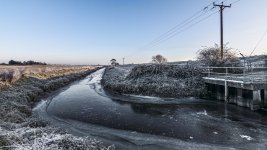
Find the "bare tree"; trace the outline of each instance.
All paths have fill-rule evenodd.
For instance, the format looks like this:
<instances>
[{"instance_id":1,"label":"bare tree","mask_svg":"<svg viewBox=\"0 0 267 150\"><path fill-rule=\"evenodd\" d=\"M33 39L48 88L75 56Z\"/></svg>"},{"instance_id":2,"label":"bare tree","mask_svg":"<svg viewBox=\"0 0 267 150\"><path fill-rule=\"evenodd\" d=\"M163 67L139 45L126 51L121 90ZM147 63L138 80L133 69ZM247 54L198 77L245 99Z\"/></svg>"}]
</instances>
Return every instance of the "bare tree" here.
<instances>
[{"instance_id":1,"label":"bare tree","mask_svg":"<svg viewBox=\"0 0 267 150\"><path fill-rule=\"evenodd\" d=\"M118 66L119 64L119 62L118 64L116 59L111 59L110 61L112 66Z\"/></svg>"},{"instance_id":2,"label":"bare tree","mask_svg":"<svg viewBox=\"0 0 267 150\"><path fill-rule=\"evenodd\" d=\"M230 50L232 49L226 46L228 45L224 45L224 57L225 58L221 59L221 53L220 48L218 44L216 44L212 47L204 47L204 48L199 50L198 55L197 57L199 61L203 63L204 65L209 66L223 67L224 66L239 66L241 65L240 60L235 53Z\"/></svg>"},{"instance_id":3,"label":"bare tree","mask_svg":"<svg viewBox=\"0 0 267 150\"><path fill-rule=\"evenodd\" d=\"M161 55L159 54L155 56L152 56L152 62L159 64L166 63L167 61L167 59Z\"/></svg>"}]
</instances>

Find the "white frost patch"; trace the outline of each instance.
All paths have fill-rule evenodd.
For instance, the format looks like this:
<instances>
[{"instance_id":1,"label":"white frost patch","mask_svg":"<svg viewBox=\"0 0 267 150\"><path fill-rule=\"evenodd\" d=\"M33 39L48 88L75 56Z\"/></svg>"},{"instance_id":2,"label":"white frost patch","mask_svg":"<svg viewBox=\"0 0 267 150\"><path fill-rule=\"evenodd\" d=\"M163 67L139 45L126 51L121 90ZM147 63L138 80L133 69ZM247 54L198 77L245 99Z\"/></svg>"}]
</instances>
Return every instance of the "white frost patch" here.
<instances>
[{"instance_id":1,"label":"white frost patch","mask_svg":"<svg viewBox=\"0 0 267 150\"><path fill-rule=\"evenodd\" d=\"M27 127L25 128L19 128L11 131L0 129L0 135L10 142L10 145L6 146L0 146L0 149L5 149L11 148L17 150L45 150L45 149L49 150L74 149L80 149L101 150L112 150L116 148L113 146L105 147L100 141L86 137L77 137L69 134L59 133L54 130L56 129L50 128L31 128Z\"/></svg>"},{"instance_id":2,"label":"white frost patch","mask_svg":"<svg viewBox=\"0 0 267 150\"><path fill-rule=\"evenodd\" d=\"M104 68L102 69L101 69L90 75L91 76L91 80L88 80L90 81L86 84L88 84L100 83L101 80L105 69L106 68Z\"/></svg>"},{"instance_id":3,"label":"white frost patch","mask_svg":"<svg viewBox=\"0 0 267 150\"><path fill-rule=\"evenodd\" d=\"M243 84L244 82L244 81L230 80L218 78L208 77L204 77L202 78L208 80L221 81L225 81L235 83L239 83Z\"/></svg>"},{"instance_id":4,"label":"white frost patch","mask_svg":"<svg viewBox=\"0 0 267 150\"><path fill-rule=\"evenodd\" d=\"M48 101L42 100L37 104L37 106L32 109L33 111L38 110L40 110L41 107L46 106L46 102Z\"/></svg>"},{"instance_id":5,"label":"white frost patch","mask_svg":"<svg viewBox=\"0 0 267 150\"><path fill-rule=\"evenodd\" d=\"M205 109L203 112L197 112L198 115L208 115Z\"/></svg>"},{"instance_id":6,"label":"white frost patch","mask_svg":"<svg viewBox=\"0 0 267 150\"><path fill-rule=\"evenodd\" d=\"M244 138L248 140L248 141L253 140L253 138L249 136L245 135L240 135L241 138Z\"/></svg>"},{"instance_id":7,"label":"white frost patch","mask_svg":"<svg viewBox=\"0 0 267 150\"><path fill-rule=\"evenodd\" d=\"M124 95L138 98L151 99L160 99L162 98L150 96L134 95L132 94L126 94Z\"/></svg>"}]
</instances>

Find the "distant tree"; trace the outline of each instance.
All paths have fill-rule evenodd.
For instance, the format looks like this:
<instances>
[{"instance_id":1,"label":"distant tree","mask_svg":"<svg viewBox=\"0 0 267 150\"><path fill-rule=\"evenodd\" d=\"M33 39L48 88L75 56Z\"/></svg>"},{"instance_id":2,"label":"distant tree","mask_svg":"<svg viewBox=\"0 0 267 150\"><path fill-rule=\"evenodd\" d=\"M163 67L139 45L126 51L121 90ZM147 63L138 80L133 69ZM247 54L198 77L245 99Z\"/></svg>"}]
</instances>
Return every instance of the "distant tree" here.
<instances>
[{"instance_id":1,"label":"distant tree","mask_svg":"<svg viewBox=\"0 0 267 150\"><path fill-rule=\"evenodd\" d=\"M118 63L117 63L116 59L111 59L110 61L112 66L118 66L120 64Z\"/></svg>"},{"instance_id":2,"label":"distant tree","mask_svg":"<svg viewBox=\"0 0 267 150\"><path fill-rule=\"evenodd\" d=\"M241 64L240 60L235 53L230 50L232 49L226 46L228 45L224 45L224 48L223 59L221 59L221 52L220 48L218 44L216 44L212 47L204 47L204 48L199 50L198 54L197 59L205 65L207 66L222 67L229 67L233 66L234 67L241 66Z\"/></svg>"},{"instance_id":3,"label":"distant tree","mask_svg":"<svg viewBox=\"0 0 267 150\"><path fill-rule=\"evenodd\" d=\"M48 65L45 63L32 61L32 60L22 62L18 61L10 60L8 64L11 65Z\"/></svg>"},{"instance_id":4,"label":"distant tree","mask_svg":"<svg viewBox=\"0 0 267 150\"><path fill-rule=\"evenodd\" d=\"M152 62L159 64L166 63L167 61L167 59L161 55L159 54L155 56L152 56Z\"/></svg>"},{"instance_id":5,"label":"distant tree","mask_svg":"<svg viewBox=\"0 0 267 150\"><path fill-rule=\"evenodd\" d=\"M30 60L28 61L24 61L23 64L26 65L46 65L48 64L40 62L37 62Z\"/></svg>"},{"instance_id":6,"label":"distant tree","mask_svg":"<svg viewBox=\"0 0 267 150\"><path fill-rule=\"evenodd\" d=\"M19 61L10 60L8 64L11 65L22 65L23 63Z\"/></svg>"}]
</instances>

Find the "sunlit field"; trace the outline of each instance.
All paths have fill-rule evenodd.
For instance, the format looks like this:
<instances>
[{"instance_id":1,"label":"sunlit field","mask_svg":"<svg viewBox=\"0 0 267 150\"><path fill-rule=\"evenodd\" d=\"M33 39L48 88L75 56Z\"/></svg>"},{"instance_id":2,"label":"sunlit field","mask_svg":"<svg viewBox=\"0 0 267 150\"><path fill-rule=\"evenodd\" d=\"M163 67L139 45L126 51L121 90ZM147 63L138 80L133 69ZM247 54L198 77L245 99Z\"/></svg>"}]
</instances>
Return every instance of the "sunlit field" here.
<instances>
[{"instance_id":1,"label":"sunlit field","mask_svg":"<svg viewBox=\"0 0 267 150\"><path fill-rule=\"evenodd\" d=\"M96 68L92 66L77 66L57 65L43 65L23 66L16 66L4 65L0 65L0 87L5 85L9 85L15 82L24 77L32 77L40 79L46 79L61 76L70 74L75 73L83 72L89 70Z\"/></svg>"}]
</instances>

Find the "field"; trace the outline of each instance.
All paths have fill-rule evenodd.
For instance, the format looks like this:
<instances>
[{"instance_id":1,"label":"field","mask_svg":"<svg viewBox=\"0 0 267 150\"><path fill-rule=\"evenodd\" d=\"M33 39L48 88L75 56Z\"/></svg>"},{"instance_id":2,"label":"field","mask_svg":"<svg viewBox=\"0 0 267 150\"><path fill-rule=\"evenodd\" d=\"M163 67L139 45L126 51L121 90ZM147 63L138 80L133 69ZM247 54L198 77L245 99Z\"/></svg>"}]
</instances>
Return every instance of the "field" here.
<instances>
[{"instance_id":1,"label":"field","mask_svg":"<svg viewBox=\"0 0 267 150\"><path fill-rule=\"evenodd\" d=\"M11 85L12 84L13 84L20 79L24 77L24 78L31 77L39 79L48 79L50 78L62 76L70 74L84 72L84 71L93 69L95 67L89 66L77 66L49 65L43 65L23 66L16 66L4 65L0 65L0 88L6 87Z\"/></svg>"}]
</instances>

